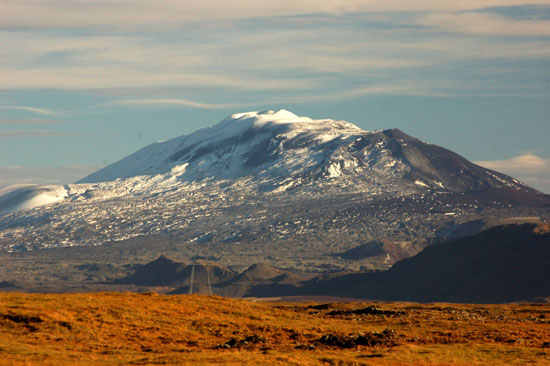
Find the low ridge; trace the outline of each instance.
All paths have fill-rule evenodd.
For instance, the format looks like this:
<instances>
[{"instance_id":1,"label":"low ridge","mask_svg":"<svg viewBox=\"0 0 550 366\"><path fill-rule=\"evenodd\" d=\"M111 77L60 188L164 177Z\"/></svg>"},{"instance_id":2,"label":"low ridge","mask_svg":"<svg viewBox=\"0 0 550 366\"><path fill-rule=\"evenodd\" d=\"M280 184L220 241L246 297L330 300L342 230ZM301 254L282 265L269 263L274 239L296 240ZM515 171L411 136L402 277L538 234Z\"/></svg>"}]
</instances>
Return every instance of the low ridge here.
<instances>
[{"instance_id":1,"label":"low ridge","mask_svg":"<svg viewBox=\"0 0 550 366\"><path fill-rule=\"evenodd\" d=\"M494 227L475 235L428 247L415 256L396 263L392 268L385 272L364 274L356 273L325 280L316 281L307 286L307 290L324 294L352 296L369 299L396 301L438 302L489 303L501 303L523 301L541 301L550 297L550 230L548 224L523 224Z\"/></svg>"}]
</instances>

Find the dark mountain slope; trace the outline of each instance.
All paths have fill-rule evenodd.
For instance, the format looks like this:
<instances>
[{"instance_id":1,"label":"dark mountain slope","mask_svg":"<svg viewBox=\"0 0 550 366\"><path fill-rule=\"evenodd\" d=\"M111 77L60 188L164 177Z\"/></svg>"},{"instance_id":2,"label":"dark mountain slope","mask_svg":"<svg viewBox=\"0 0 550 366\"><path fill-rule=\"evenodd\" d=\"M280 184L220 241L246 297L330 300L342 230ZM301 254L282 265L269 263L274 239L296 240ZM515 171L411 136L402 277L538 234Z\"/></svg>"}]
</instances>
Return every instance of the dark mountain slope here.
<instances>
[{"instance_id":1,"label":"dark mountain slope","mask_svg":"<svg viewBox=\"0 0 550 366\"><path fill-rule=\"evenodd\" d=\"M405 243L405 245L399 245L399 243L395 243L388 240L374 240L360 245L343 252L335 254L343 259L355 261L367 258L380 257L387 261L391 261L393 263L409 257L417 253L422 249L418 243Z\"/></svg>"},{"instance_id":2,"label":"dark mountain slope","mask_svg":"<svg viewBox=\"0 0 550 366\"><path fill-rule=\"evenodd\" d=\"M550 296L550 226L544 225L525 224L495 227L473 236L462 238L427 248L417 255L397 263L389 271L371 274L352 274L325 280L312 281L307 287L313 293L351 296L381 300L435 302L439 301L483 303L497 303L521 301L531 301Z\"/></svg>"}]
</instances>

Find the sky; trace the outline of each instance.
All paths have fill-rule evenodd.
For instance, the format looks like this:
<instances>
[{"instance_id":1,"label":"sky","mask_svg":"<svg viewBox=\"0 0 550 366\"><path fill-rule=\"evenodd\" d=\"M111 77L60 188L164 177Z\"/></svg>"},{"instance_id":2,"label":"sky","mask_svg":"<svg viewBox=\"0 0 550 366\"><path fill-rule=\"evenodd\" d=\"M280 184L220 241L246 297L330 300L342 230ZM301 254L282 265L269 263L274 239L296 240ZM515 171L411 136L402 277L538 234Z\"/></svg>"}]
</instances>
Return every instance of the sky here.
<instances>
[{"instance_id":1,"label":"sky","mask_svg":"<svg viewBox=\"0 0 550 366\"><path fill-rule=\"evenodd\" d=\"M366 130L397 128L421 140L443 146L483 166L507 173L546 193L550 193L550 1L491 0L477 1L417 0L315 0L243 1L63 0L1 0L0 5L0 187L20 183L47 184L68 184L153 142L173 138L214 124L233 113L283 108L301 116L347 120Z\"/></svg>"}]
</instances>

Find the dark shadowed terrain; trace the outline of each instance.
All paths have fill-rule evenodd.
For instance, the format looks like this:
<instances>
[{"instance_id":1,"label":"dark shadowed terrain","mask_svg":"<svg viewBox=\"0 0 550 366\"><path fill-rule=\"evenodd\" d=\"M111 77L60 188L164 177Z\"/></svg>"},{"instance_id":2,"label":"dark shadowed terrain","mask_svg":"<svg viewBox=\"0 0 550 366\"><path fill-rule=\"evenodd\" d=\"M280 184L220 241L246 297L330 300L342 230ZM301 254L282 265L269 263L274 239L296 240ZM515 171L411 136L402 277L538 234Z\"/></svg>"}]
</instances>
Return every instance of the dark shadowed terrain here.
<instances>
[{"instance_id":1,"label":"dark shadowed terrain","mask_svg":"<svg viewBox=\"0 0 550 366\"><path fill-rule=\"evenodd\" d=\"M7 279L0 283L2 291L19 292L148 291L176 294L186 294L190 292L236 297L335 296L379 300L429 302L437 301L478 303L496 303L526 301L545 302L550 300L550 230L548 224L523 224L493 227L471 236L463 237L427 247L415 256L401 260L385 271L371 272L358 271L309 273L276 267L267 263L254 264L244 269L226 268L202 257L186 263L162 255L147 264L117 262L105 255L94 263L81 264L82 258L89 258L88 252L79 257L80 252L86 248L72 248L74 255L66 261L36 255L68 249L56 249L35 252L33 257L11 254L2 268ZM397 251L395 243L372 242L337 255L349 256L351 262L364 255L388 255ZM29 258L35 265L27 277L14 278L13 273L27 270ZM9 267L13 271L10 279Z\"/></svg>"}]
</instances>

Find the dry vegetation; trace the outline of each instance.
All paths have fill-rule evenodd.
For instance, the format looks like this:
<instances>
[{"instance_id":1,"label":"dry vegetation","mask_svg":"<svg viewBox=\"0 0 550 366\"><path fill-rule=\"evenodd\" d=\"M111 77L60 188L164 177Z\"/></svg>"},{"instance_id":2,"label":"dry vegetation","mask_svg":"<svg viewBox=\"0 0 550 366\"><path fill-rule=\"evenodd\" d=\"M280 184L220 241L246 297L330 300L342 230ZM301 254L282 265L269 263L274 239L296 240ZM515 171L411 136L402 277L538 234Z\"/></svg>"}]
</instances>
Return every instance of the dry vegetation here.
<instances>
[{"instance_id":1,"label":"dry vegetation","mask_svg":"<svg viewBox=\"0 0 550 366\"><path fill-rule=\"evenodd\" d=\"M6 294L0 294L0 360L2 365L100 365L145 364L294 365L550 365L550 306L538 304L510 305L476 305L388 303L348 303L330 304L308 303L270 303L202 296L164 296L153 294L106 293L102 294Z\"/></svg>"}]
</instances>

